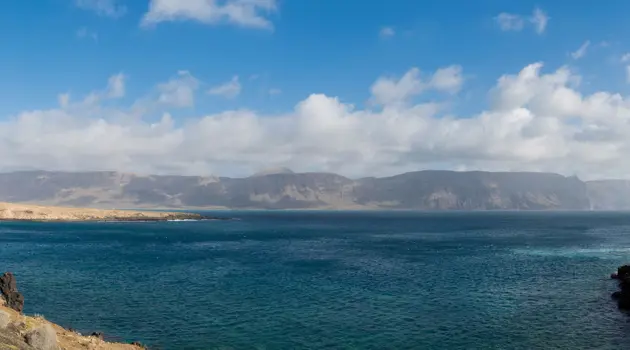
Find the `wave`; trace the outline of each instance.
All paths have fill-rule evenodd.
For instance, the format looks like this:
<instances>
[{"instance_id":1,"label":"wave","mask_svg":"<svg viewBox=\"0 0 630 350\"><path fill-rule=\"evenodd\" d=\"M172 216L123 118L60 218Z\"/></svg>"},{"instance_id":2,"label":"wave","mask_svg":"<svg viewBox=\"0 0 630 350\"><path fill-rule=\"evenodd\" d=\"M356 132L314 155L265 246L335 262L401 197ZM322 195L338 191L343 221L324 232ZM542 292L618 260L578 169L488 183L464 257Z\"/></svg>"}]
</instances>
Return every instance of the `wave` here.
<instances>
[{"instance_id":1,"label":"wave","mask_svg":"<svg viewBox=\"0 0 630 350\"><path fill-rule=\"evenodd\" d=\"M600 247L596 248L553 248L539 249L523 248L513 249L512 251L517 254L530 255L544 257L559 257L576 258L591 257L605 259L616 259L620 257L625 257L630 256L630 247Z\"/></svg>"},{"instance_id":2,"label":"wave","mask_svg":"<svg viewBox=\"0 0 630 350\"><path fill-rule=\"evenodd\" d=\"M145 223L168 222L191 222L208 221L212 221L216 219L178 219L158 220L154 219L146 220L139 220L135 219L133 220L101 220L95 221L93 222L100 223Z\"/></svg>"}]
</instances>

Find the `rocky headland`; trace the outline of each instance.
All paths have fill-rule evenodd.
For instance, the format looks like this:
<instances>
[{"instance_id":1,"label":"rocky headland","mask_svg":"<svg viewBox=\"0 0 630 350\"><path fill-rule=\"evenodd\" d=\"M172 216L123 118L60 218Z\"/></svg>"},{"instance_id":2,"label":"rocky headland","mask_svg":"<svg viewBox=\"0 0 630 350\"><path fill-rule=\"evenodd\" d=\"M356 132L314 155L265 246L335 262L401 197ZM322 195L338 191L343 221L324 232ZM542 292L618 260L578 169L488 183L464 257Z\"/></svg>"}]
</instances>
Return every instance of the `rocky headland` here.
<instances>
[{"instance_id":1,"label":"rocky headland","mask_svg":"<svg viewBox=\"0 0 630 350\"><path fill-rule=\"evenodd\" d=\"M194 213L177 212L145 211L106 209L80 208L62 207L46 206L23 204L0 202L0 221L98 221L102 222L125 221L162 221L185 220L199 220L220 219L222 218L210 217Z\"/></svg>"},{"instance_id":2,"label":"rocky headland","mask_svg":"<svg viewBox=\"0 0 630 350\"><path fill-rule=\"evenodd\" d=\"M612 298L617 301L618 306L620 310L626 311L630 311L630 265L623 265L618 268L616 273L611 274L611 278L616 279L620 290L613 293Z\"/></svg>"},{"instance_id":3,"label":"rocky headland","mask_svg":"<svg viewBox=\"0 0 630 350\"><path fill-rule=\"evenodd\" d=\"M146 347L136 342L129 344L106 342L101 333L94 332L89 336L85 336L73 330L64 328L49 321L38 315L34 316L27 316L22 313L24 305L24 298L17 288L16 280L13 274L6 273L0 277L0 350L88 350L140 350Z\"/></svg>"}]
</instances>

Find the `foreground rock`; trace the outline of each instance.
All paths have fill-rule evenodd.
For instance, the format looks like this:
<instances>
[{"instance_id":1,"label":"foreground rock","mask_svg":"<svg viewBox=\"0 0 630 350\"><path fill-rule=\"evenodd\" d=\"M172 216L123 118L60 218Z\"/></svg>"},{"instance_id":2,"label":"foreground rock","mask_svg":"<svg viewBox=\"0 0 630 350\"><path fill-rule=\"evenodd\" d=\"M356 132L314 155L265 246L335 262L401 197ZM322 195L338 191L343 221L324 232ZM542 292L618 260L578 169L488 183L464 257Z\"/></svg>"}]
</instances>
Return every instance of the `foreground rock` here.
<instances>
[{"instance_id":1,"label":"foreground rock","mask_svg":"<svg viewBox=\"0 0 630 350\"><path fill-rule=\"evenodd\" d=\"M5 305L10 308L20 313L23 311L24 305L24 298L22 294L18 292L15 278L13 274L8 272L0 276L0 305Z\"/></svg>"},{"instance_id":2,"label":"foreground rock","mask_svg":"<svg viewBox=\"0 0 630 350\"><path fill-rule=\"evenodd\" d=\"M149 211L117 210L114 209L110 210L86 208L71 208L8 203L0 202L0 220L11 221L154 221L187 220L222 219L193 213Z\"/></svg>"},{"instance_id":3,"label":"foreground rock","mask_svg":"<svg viewBox=\"0 0 630 350\"><path fill-rule=\"evenodd\" d=\"M630 311L630 265L623 265L618 268L617 272L612 274L611 278L618 280L618 285L620 290L613 293L612 298L616 300L620 310Z\"/></svg>"},{"instance_id":4,"label":"foreground rock","mask_svg":"<svg viewBox=\"0 0 630 350\"><path fill-rule=\"evenodd\" d=\"M0 350L80 350L90 349L109 350L136 350L145 349L145 347L136 342L131 344L113 343L106 342L101 337L87 336L83 336L74 331L66 329L48 321L40 316L32 317L23 315L20 311L3 303L4 300L0 300ZM2 277L3 282L6 276L10 276L7 280L11 282L7 284L14 287L11 289L16 291L15 284L15 279L11 273L5 273Z\"/></svg>"}]
</instances>

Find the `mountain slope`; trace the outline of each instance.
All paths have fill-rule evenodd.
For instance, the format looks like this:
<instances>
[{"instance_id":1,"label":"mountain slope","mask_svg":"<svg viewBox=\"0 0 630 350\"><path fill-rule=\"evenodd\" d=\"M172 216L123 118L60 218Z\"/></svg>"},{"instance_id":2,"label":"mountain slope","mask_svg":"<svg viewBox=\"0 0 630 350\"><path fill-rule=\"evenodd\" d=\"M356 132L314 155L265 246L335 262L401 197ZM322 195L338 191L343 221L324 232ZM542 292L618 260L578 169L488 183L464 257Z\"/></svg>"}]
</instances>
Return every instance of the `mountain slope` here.
<instances>
[{"instance_id":1,"label":"mountain slope","mask_svg":"<svg viewBox=\"0 0 630 350\"><path fill-rule=\"evenodd\" d=\"M557 174L539 173L501 173L477 172L426 171L403 174L387 178L364 180L357 190L357 199L359 203L388 203L392 208L409 209L441 210L445 209L474 210L510 209L515 210L576 209L587 209L589 205L585 184L576 178L567 178Z\"/></svg>"},{"instance_id":2,"label":"mountain slope","mask_svg":"<svg viewBox=\"0 0 630 350\"><path fill-rule=\"evenodd\" d=\"M630 181L626 180L600 180L587 182L588 194L591 201L592 209L597 210L630 210Z\"/></svg>"},{"instance_id":3,"label":"mountain slope","mask_svg":"<svg viewBox=\"0 0 630 350\"><path fill-rule=\"evenodd\" d=\"M28 172L0 173L0 201L70 206L112 208L187 208L284 209L399 209L432 210L542 210L556 209L579 210L593 207L606 209L626 204L609 199L616 184L585 183L576 178L547 173L422 171L407 173L390 177L353 180L339 175L327 173L293 173L289 171L276 171L245 178L141 175L112 172L85 172L81 173L30 171Z\"/></svg>"}]
</instances>

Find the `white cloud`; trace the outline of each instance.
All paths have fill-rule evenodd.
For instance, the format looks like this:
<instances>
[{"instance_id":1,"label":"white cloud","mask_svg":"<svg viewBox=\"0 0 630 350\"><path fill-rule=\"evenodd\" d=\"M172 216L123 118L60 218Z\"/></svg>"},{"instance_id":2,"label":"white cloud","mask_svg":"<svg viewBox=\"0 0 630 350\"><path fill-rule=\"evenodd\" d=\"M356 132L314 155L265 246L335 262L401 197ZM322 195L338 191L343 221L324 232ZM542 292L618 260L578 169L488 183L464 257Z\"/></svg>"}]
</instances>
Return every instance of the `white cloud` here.
<instances>
[{"instance_id":1,"label":"white cloud","mask_svg":"<svg viewBox=\"0 0 630 350\"><path fill-rule=\"evenodd\" d=\"M520 31L524 29L526 23L526 16L515 14L507 13L503 12L494 18L502 31ZM544 11L539 8L535 8L531 16L527 20L533 26L536 33L540 34L544 33L550 19L548 15Z\"/></svg>"},{"instance_id":2,"label":"white cloud","mask_svg":"<svg viewBox=\"0 0 630 350\"><path fill-rule=\"evenodd\" d=\"M459 65L442 68L437 70L428 81L423 81L420 75L420 70L414 67L404 74L401 78L397 80L391 77L381 77L371 86L372 97L372 101L377 104L386 105L394 105L408 102L410 98L430 89L440 91L453 93L458 91L463 84L462 69Z\"/></svg>"},{"instance_id":3,"label":"white cloud","mask_svg":"<svg viewBox=\"0 0 630 350\"><path fill-rule=\"evenodd\" d=\"M541 63L534 63L513 74L502 75L490 93L494 101L487 110L452 117L440 99L418 104L412 104L409 98L429 89L457 86L431 83L437 72L423 79L418 69L411 69L401 79L378 78L372 90L382 103L403 100L407 103L390 103L379 109L359 109L332 96L313 94L296 104L294 109L278 115L263 115L246 109L232 110L177 121L168 114L170 108L193 103L192 94L181 92L180 86L196 86L197 82L188 72L182 72L144 97L141 102L154 108L138 115L137 102L130 107L113 107L96 103L73 102L68 98L64 108L26 111L0 121L0 170L35 168L55 170L113 170L153 173L245 175L270 166L286 166L297 171L331 171L351 176L380 175L429 168L548 171L579 175L584 178L605 177L628 177L630 166L625 160L630 151L630 99L614 92L601 91L585 94L579 91L580 78L566 66L547 72ZM156 114L163 117L158 121L151 121ZM94 92L93 96L103 96L103 92Z\"/></svg>"},{"instance_id":4,"label":"white cloud","mask_svg":"<svg viewBox=\"0 0 630 350\"><path fill-rule=\"evenodd\" d=\"M70 94L68 93L58 94L58 102L61 108L65 108L69 105L70 101Z\"/></svg>"},{"instance_id":5,"label":"white cloud","mask_svg":"<svg viewBox=\"0 0 630 350\"><path fill-rule=\"evenodd\" d=\"M231 80L225 83L218 86L213 87L208 90L208 94L217 96L221 96L227 98L234 98L240 94L242 88L238 76L234 76Z\"/></svg>"},{"instance_id":6,"label":"white cloud","mask_svg":"<svg viewBox=\"0 0 630 350\"><path fill-rule=\"evenodd\" d=\"M459 91L463 85L464 79L462 75L462 67L457 65L439 69L435 72L430 81L429 84L430 87L436 90L454 93Z\"/></svg>"},{"instance_id":7,"label":"white cloud","mask_svg":"<svg viewBox=\"0 0 630 350\"><path fill-rule=\"evenodd\" d=\"M164 83L158 85L157 89L159 94L157 100L158 98L159 103L169 106L178 107L191 107L194 105L195 93L199 86L198 80L187 71L182 70L178 72L177 76Z\"/></svg>"},{"instance_id":8,"label":"white cloud","mask_svg":"<svg viewBox=\"0 0 630 350\"><path fill-rule=\"evenodd\" d=\"M523 16L507 13L500 13L495 19L502 31L520 31L523 29L525 21L522 17Z\"/></svg>"},{"instance_id":9,"label":"white cloud","mask_svg":"<svg viewBox=\"0 0 630 350\"><path fill-rule=\"evenodd\" d=\"M112 98L122 98L125 94L125 82L126 78L124 74L120 73L110 77L108 81L107 93L107 97Z\"/></svg>"},{"instance_id":10,"label":"white cloud","mask_svg":"<svg viewBox=\"0 0 630 350\"><path fill-rule=\"evenodd\" d=\"M585 56L590 45L591 44L589 40L588 40L584 42L575 52L571 53L572 58L577 60Z\"/></svg>"},{"instance_id":11,"label":"white cloud","mask_svg":"<svg viewBox=\"0 0 630 350\"><path fill-rule=\"evenodd\" d=\"M537 33L540 34L544 33L550 18L549 17L544 11L539 8L535 8L532 16L530 20L533 24Z\"/></svg>"},{"instance_id":12,"label":"white cloud","mask_svg":"<svg viewBox=\"0 0 630 350\"><path fill-rule=\"evenodd\" d=\"M90 38L97 42L98 39L98 34L95 32L91 31L87 28L86 27L82 27L77 30L76 35L78 38L82 39L86 38Z\"/></svg>"},{"instance_id":13,"label":"white cloud","mask_svg":"<svg viewBox=\"0 0 630 350\"><path fill-rule=\"evenodd\" d=\"M127 9L124 5L119 4L119 0L75 0L76 6L82 9L93 11L99 15L108 17L117 18L122 16L126 13Z\"/></svg>"},{"instance_id":14,"label":"white cloud","mask_svg":"<svg viewBox=\"0 0 630 350\"><path fill-rule=\"evenodd\" d=\"M84 97L80 104L84 106L95 106L104 100L122 98L125 94L125 85L126 75L119 73L109 77L108 80L107 85L104 90L94 91ZM69 93L67 96L63 96L67 94L62 94L58 96L58 100L62 107L68 107L68 103L64 103L69 101Z\"/></svg>"},{"instance_id":15,"label":"white cloud","mask_svg":"<svg viewBox=\"0 0 630 350\"><path fill-rule=\"evenodd\" d=\"M141 25L146 27L155 25L162 22L172 21L191 20L207 24L214 24L222 22L226 22L245 27L270 29L274 27L266 15L277 10L277 0L226 0L221 2L214 0L150 0L148 12L143 17Z\"/></svg>"},{"instance_id":16,"label":"white cloud","mask_svg":"<svg viewBox=\"0 0 630 350\"><path fill-rule=\"evenodd\" d=\"M626 82L629 83L630 83L630 65L629 65L625 67L626 69Z\"/></svg>"},{"instance_id":17,"label":"white cloud","mask_svg":"<svg viewBox=\"0 0 630 350\"><path fill-rule=\"evenodd\" d=\"M623 63L628 62L630 61L630 53L628 53L624 54L621 58L621 62Z\"/></svg>"},{"instance_id":18,"label":"white cloud","mask_svg":"<svg viewBox=\"0 0 630 350\"><path fill-rule=\"evenodd\" d=\"M395 104L404 102L409 98L422 92L426 88L420 77L420 70L417 68L412 68L398 80L396 80L390 77L381 77L372 85L371 90L374 102L383 105Z\"/></svg>"},{"instance_id":19,"label":"white cloud","mask_svg":"<svg viewBox=\"0 0 630 350\"><path fill-rule=\"evenodd\" d=\"M269 89L268 93L273 96L276 95L280 95L282 92L282 90L277 88L272 88L270 89Z\"/></svg>"},{"instance_id":20,"label":"white cloud","mask_svg":"<svg viewBox=\"0 0 630 350\"><path fill-rule=\"evenodd\" d=\"M396 33L393 27L383 27L379 32L379 36L382 38L389 38L395 36Z\"/></svg>"}]
</instances>

